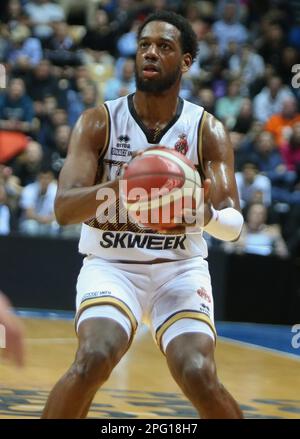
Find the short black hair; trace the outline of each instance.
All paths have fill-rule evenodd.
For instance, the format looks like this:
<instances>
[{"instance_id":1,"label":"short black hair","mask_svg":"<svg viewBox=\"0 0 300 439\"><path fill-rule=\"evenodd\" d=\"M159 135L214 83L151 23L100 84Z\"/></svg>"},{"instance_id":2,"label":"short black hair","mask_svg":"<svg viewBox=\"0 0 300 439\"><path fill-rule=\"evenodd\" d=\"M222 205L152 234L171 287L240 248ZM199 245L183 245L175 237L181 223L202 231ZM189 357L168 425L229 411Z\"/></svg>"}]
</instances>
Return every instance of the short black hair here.
<instances>
[{"instance_id":1,"label":"short black hair","mask_svg":"<svg viewBox=\"0 0 300 439\"><path fill-rule=\"evenodd\" d=\"M142 31L147 24L153 21L161 21L166 22L172 25L177 28L180 32L180 38L181 46L183 53L189 53L192 57L192 61L196 58L198 50L198 46L197 37L189 21L180 15L170 11L160 11L150 14L141 25L138 31L137 37L139 41Z\"/></svg>"}]
</instances>

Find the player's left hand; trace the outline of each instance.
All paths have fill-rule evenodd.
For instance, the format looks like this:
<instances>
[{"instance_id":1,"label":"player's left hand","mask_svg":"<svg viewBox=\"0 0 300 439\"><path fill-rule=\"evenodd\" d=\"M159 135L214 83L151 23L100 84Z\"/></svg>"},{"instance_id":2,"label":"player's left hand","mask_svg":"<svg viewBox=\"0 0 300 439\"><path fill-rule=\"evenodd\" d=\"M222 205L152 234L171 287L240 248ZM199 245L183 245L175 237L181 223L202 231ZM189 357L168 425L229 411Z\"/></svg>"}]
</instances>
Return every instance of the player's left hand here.
<instances>
[{"instance_id":1,"label":"player's left hand","mask_svg":"<svg viewBox=\"0 0 300 439\"><path fill-rule=\"evenodd\" d=\"M11 305L8 299L4 294L0 292L0 324L4 325L5 331L5 338L6 346L3 350L3 355L7 358L14 362L19 367L24 365L24 332L22 323L18 317L13 314Z\"/></svg>"},{"instance_id":2,"label":"player's left hand","mask_svg":"<svg viewBox=\"0 0 300 439\"><path fill-rule=\"evenodd\" d=\"M184 208L174 219L174 224L178 224L178 227L171 228L166 232L170 233L181 230L183 234L186 227L192 227L199 224L199 228L205 226L210 220L212 216L212 206L210 198L211 182L210 178L203 181L203 187L204 193L200 204L203 203L197 209L189 208Z\"/></svg>"}]
</instances>

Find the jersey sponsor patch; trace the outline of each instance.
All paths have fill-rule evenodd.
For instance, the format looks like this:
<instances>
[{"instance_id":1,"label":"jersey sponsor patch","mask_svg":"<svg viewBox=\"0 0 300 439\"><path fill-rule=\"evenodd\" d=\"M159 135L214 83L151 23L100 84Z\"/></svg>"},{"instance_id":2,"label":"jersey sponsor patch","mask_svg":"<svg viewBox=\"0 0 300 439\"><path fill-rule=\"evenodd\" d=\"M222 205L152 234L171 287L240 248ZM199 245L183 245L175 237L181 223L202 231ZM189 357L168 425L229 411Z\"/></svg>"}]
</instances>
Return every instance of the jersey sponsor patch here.
<instances>
[{"instance_id":1,"label":"jersey sponsor patch","mask_svg":"<svg viewBox=\"0 0 300 439\"><path fill-rule=\"evenodd\" d=\"M130 143L130 139L128 135L121 135L119 136L118 137L118 141L115 146L111 148L111 154L112 156L131 157L132 155L132 151L130 150L131 146Z\"/></svg>"},{"instance_id":2,"label":"jersey sponsor patch","mask_svg":"<svg viewBox=\"0 0 300 439\"><path fill-rule=\"evenodd\" d=\"M105 232L102 234L102 238L99 243L102 248L141 248L157 250L176 249L181 249L185 250L186 248L184 243L186 239L186 235L172 236L141 235L134 235L130 233L119 233Z\"/></svg>"}]
</instances>

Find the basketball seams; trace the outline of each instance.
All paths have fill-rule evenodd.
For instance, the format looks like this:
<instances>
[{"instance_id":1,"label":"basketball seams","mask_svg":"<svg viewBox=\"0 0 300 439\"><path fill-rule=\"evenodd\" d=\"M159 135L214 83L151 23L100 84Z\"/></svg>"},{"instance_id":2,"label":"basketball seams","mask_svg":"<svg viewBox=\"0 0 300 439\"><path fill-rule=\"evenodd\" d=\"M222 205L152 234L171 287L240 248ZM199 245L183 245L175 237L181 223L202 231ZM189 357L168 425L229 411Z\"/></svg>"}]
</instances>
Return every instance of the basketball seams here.
<instances>
[{"instance_id":1,"label":"basketball seams","mask_svg":"<svg viewBox=\"0 0 300 439\"><path fill-rule=\"evenodd\" d=\"M147 156L151 155L155 155L164 157L176 163L182 170L185 176L185 179L194 181L194 169L192 169L190 165L184 162L183 157L182 159L178 157L170 152L170 153L167 151L157 150L151 149L153 150L146 151L142 154Z\"/></svg>"},{"instance_id":2,"label":"basketball seams","mask_svg":"<svg viewBox=\"0 0 300 439\"><path fill-rule=\"evenodd\" d=\"M153 173L133 173L133 175L128 176L128 182L131 178L136 179L136 178L141 179L144 177L149 176L153 177L166 174L170 178L174 178L179 180L183 179L183 184L179 187L173 187L167 194L161 195L155 193L153 199L152 196L153 192L148 192L150 199L143 200L141 199L130 202L125 196L123 199L123 203L129 214L135 216L136 213L142 214L157 210L161 212L164 207L169 205L174 215L175 213L174 209L178 210L179 206L175 207L179 200L182 204L182 199L191 199L192 201L193 208L198 208L201 197L201 179L192 162L184 156L179 155L176 151L163 149L158 146L156 150L155 148L144 151L141 156L148 159L153 159L155 164L155 157L167 160L175 165L174 174L171 173L166 169L165 173L158 165L157 174ZM158 188L151 188L154 189L163 189L163 184ZM176 168L178 168L178 175L176 172ZM168 180L167 178L165 184L167 184Z\"/></svg>"}]
</instances>

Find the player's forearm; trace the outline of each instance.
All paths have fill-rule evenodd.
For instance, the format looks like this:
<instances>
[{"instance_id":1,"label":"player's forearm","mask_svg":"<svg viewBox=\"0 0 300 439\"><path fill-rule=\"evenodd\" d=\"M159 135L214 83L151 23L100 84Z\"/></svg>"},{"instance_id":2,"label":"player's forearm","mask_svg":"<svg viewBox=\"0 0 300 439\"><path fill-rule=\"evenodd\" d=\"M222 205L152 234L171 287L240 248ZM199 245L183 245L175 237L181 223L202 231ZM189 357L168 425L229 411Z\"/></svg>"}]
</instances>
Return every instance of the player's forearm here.
<instances>
[{"instance_id":1,"label":"player's forearm","mask_svg":"<svg viewBox=\"0 0 300 439\"><path fill-rule=\"evenodd\" d=\"M57 222L61 225L77 224L88 220L97 216L97 210L103 202L107 202L107 198L105 196L105 192L101 193L101 189L113 189L112 203L119 197L118 180L114 180L106 183L84 188L73 188L65 190L59 190L55 201L55 214Z\"/></svg>"}]
</instances>

